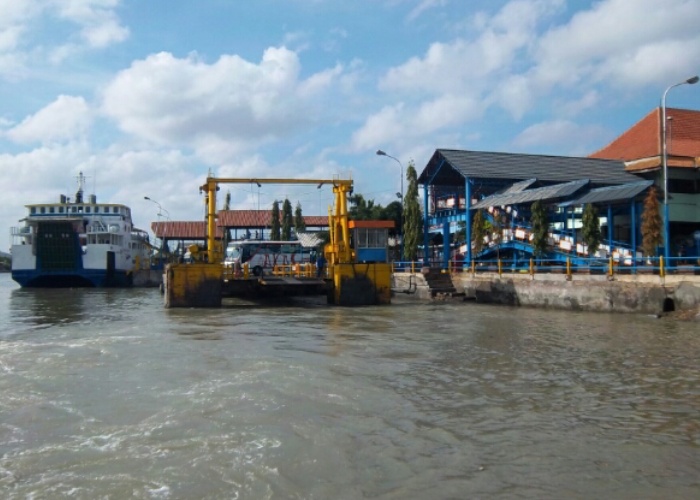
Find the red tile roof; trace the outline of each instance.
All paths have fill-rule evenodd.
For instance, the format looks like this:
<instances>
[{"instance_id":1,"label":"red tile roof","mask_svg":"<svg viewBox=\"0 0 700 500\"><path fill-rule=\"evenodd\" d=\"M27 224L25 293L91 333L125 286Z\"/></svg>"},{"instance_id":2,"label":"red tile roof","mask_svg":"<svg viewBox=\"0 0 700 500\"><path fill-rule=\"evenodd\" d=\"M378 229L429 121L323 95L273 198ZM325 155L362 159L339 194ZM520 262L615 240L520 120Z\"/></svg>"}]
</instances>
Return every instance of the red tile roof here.
<instances>
[{"instance_id":1,"label":"red tile roof","mask_svg":"<svg viewBox=\"0 0 700 500\"><path fill-rule=\"evenodd\" d=\"M348 225L350 229L357 228L365 228L384 229L395 228L395 221L379 220L350 220Z\"/></svg>"},{"instance_id":2,"label":"red tile roof","mask_svg":"<svg viewBox=\"0 0 700 500\"><path fill-rule=\"evenodd\" d=\"M151 230L157 238L183 240L202 240L206 239L206 225L205 221L163 221L151 223ZM223 238L223 233L221 229L217 227L217 238Z\"/></svg>"},{"instance_id":3,"label":"red tile roof","mask_svg":"<svg viewBox=\"0 0 700 500\"><path fill-rule=\"evenodd\" d=\"M270 210L222 210L218 212L218 220L217 224L222 227L235 228L254 228L269 227L271 214ZM303 216L307 227L328 227L328 216Z\"/></svg>"},{"instance_id":4,"label":"red tile roof","mask_svg":"<svg viewBox=\"0 0 700 500\"><path fill-rule=\"evenodd\" d=\"M223 238L223 228L262 228L270 226L270 210L232 210L226 211L222 210L217 213L217 238ZM151 223L151 229L155 236L159 238L183 240L202 240L206 238L206 221L161 221ZM307 227L328 228L328 216L303 216Z\"/></svg>"},{"instance_id":5,"label":"red tile roof","mask_svg":"<svg viewBox=\"0 0 700 500\"><path fill-rule=\"evenodd\" d=\"M628 170L633 169L659 167L662 151L661 108L656 108L620 136L605 147L589 156L592 158L620 160L633 163L627 165ZM666 108L667 126L666 132L668 161L670 166L696 166L700 160L700 111L674 108ZM635 160L645 160L635 165Z\"/></svg>"}]
</instances>

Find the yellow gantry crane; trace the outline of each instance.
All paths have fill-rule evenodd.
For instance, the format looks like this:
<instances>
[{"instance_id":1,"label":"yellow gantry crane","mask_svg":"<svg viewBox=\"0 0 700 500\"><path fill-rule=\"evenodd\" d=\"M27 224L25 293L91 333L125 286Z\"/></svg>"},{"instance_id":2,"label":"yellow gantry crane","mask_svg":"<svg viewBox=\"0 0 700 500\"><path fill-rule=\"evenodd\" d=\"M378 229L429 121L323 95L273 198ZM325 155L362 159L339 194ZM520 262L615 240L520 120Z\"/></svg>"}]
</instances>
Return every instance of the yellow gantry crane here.
<instances>
[{"instance_id":1,"label":"yellow gantry crane","mask_svg":"<svg viewBox=\"0 0 700 500\"><path fill-rule=\"evenodd\" d=\"M330 243L326 245L324 252L332 279L329 283L328 298L331 303L341 305L362 305L390 303L391 265L386 263L356 263L351 246L348 222L347 197L353 190L353 181L349 179L286 179L218 178L209 176L199 191L204 193L207 207L206 224L206 250L195 263L172 264L167 267L164 278L165 302L166 307L209 307L221 305L221 287L223 272L223 247L216 239L216 195L220 184L283 184L316 185L319 189L325 185L331 185L334 193L334 207L329 210Z\"/></svg>"}]
</instances>

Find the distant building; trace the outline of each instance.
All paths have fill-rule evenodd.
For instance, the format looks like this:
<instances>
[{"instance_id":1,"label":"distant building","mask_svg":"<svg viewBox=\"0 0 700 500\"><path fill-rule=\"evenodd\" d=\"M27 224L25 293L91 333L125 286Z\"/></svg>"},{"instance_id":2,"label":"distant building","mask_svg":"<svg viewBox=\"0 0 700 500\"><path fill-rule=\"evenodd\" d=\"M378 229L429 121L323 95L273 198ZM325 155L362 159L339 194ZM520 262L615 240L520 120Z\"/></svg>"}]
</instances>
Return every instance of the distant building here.
<instances>
[{"instance_id":1,"label":"distant building","mask_svg":"<svg viewBox=\"0 0 700 500\"><path fill-rule=\"evenodd\" d=\"M700 111L666 107L667 124L666 131L669 214L672 249L691 244L694 232L700 230ZM661 108L656 108L620 136L603 148L589 156L593 158L622 160L626 171L647 179L653 180L662 194L663 187L663 145L662 112Z\"/></svg>"}]
</instances>

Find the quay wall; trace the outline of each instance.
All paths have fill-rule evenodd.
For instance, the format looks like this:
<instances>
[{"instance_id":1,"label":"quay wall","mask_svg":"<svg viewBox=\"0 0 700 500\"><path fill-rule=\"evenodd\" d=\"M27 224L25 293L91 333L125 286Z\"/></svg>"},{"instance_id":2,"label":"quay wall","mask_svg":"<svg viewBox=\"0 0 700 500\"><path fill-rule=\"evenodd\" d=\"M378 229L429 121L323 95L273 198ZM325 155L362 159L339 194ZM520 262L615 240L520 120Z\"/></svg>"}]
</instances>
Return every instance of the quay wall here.
<instances>
[{"instance_id":1,"label":"quay wall","mask_svg":"<svg viewBox=\"0 0 700 500\"><path fill-rule=\"evenodd\" d=\"M570 310L653 314L657 315L674 311L686 311L692 315L700 313L700 276L669 275L663 278L650 275L617 276L612 279L605 275L576 275L569 277L563 274L508 275L495 273L453 273L451 278L457 293L463 293L464 300L473 300L479 303L485 303ZM416 292L410 295L418 299L430 300L435 298L423 276L417 273L412 277L398 272L394 277L394 290L400 292L412 289Z\"/></svg>"}]
</instances>

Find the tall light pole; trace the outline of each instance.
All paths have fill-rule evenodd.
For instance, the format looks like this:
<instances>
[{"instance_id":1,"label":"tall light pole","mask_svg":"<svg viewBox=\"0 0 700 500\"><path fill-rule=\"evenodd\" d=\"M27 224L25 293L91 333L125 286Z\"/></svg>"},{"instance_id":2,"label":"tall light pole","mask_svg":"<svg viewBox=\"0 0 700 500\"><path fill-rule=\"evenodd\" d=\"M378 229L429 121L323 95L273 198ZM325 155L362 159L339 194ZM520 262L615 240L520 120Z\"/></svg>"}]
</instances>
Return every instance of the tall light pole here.
<instances>
[{"instance_id":1,"label":"tall light pole","mask_svg":"<svg viewBox=\"0 0 700 500\"><path fill-rule=\"evenodd\" d=\"M404 204L403 175L403 166L400 160L388 154L382 150L377 150L376 154L380 156L385 156L394 160L400 165L400 176L401 184L400 182L401 190L400 194L401 200L400 223L400 261L403 261L403 250L404 246L403 231L403 216Z\"/></svg>"},{"instance_id":2,"label":"tall light pole","mask_svg":"<svg viewBox=\"0 0 700 500\"><path fill-rule=\"evenodd\" d=\"M161 204L147 196L144 196L144 199L150 201L154 203L158 206L159 210L158 214L156 215L159 217L164 216L162 212L164 212L168 215L165 215L166 219L170 221L170 216L168 211L167 210L162 208Z\"/></svg>"},{"instance_id":3,"label":"tall light pole","mask_svg":"<svg viewBox=\"0 0 700 500\"><path fill-rule=\"evenodd\" d=\"M165 212L167 214L166 217L167 220L170 220L170 216L168 211L162 208L162 206L155 200L154 200L147 196L143 196L145 200L150 201L158 206L159 210L157 214L158 219L156 228L160 228L160 219L163 214L162 212ZM163 248L165 245L165 241L166 240L161 237L161 244Z\"/></svg>"},{"instance_id":4,"label":"tall light pole","mask_svg":"<svg viewBox=\"0 0 700 500\"><path fill-rule=\"evenodd\" d=\"M696 75L681 82L669 86L663 93L661 102L662 114L662 160L663 180L664 202L664 255L665 265L669 266L670 250L670 221L669 216L668 193L667 138L666 96L671 89L678 86L686 84L694 84L698 82L700 78Z\"/></svg>"}]
</instances>

